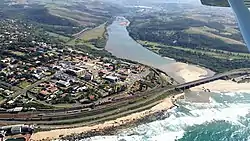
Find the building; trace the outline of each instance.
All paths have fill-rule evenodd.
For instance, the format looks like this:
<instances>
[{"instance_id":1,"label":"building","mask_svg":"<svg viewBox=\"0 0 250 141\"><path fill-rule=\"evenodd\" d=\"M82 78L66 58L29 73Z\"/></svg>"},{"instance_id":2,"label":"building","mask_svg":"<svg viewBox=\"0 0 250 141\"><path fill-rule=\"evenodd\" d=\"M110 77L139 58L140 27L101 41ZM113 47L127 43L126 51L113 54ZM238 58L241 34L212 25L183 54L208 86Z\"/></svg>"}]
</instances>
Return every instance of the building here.
<instances>
[{"instance_id":1,"label":"building","mask_svg":"<svg viewBox=\"0 0 250 141\"><path fill-rule=\"evenodd\" d=\"M85 69L81 68L73 68L71 69L67 69L66 72L67 73L71 75L78 76L83 76L85 73L86 72Z\"/></svg>"},{"instance_id":2,"label":"building","mask_svg":"<svg viewBox=\"0 0 250 141\"><path fill-rule=\"evenodd\" d=\"M51 94L47 91L43 90L36 96L40 99L43 99L43 101L45 97Z\"/></svg>"},{"instance_id":3,"label":"building","mask_svg":"<svg viewBox=\"0 0 250 141\"><path fill-rule=\"evenodd\" d=\"M59 80L58 82L57 80L57 84L58 84L64 87L69 87L70 86L70 82L68 81Z\"/></svg>"},{"instance_id":4,"label":"building","mask_svg":"<svg viewBox=\"0 0 250 141\"><path fill-rule=\"evenodd\" d=\"M104 79L112 83L115 83L119 81L119 78L114 76L106 76Z\"/></svg>"},{"instance_id":5,"label":"building","mask_svg":"<svg viewBox=\"0 0 250 141\"><path fill-rule=\"evenodd\" d=\"M92 74L88 73L86 73L83 78L86 82L87 81L93 80L93 78L94 78Z\"/></svg>"},{"instance_id":6,"label":"building","mask_svg":"<svg viewBox=\"0 0 250 141\"><path fill-rule=\"evenodd\" d=\"M23 109L23 107L16 107L12 109L8 109L7 112L11 112L16 113L21 112Z\"/></svg>"},{"instance_id":7,"label":"building","mask_svg":"<svg viewBox=\"0 0 250 141\"><path fill-rule=\"evenodd\" d=\"M23 125L10 125L12 126L8 126L0 127L0 140L9 141L18 141L22 140L25 141L29 141L31 136L32 135L34 131L34 127L33 126Z\"/></svg>"},{"instance_id":8,"label":"building","mask_svg":"<svg viewBox=\"0 0 250 141\"><path fill-rule=\"evenodd\" d=\"M39 80L43 77L42 76L38 74L33 74L32 76Z\"/></svg>"}]
</instances>

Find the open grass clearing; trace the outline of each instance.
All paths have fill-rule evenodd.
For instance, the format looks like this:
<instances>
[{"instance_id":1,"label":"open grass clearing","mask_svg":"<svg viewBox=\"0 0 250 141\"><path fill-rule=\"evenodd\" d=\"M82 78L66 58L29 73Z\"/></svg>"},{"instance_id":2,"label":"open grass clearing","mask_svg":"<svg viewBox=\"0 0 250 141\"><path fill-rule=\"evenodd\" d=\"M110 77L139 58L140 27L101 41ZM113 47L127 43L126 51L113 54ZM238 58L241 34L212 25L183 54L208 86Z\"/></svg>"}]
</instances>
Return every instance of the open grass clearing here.
<instances>
[{"instance_id":1,"label":"open grass clearing","mask_svg":"<svg viewBox=\"0 0 250 141\"><path fill-rule=\"evenodd\" d=\"M105 23L101 25L92 29L85 31L79 35L74 39L70 40L67 44L68 45L85 45L91 48L96 49L103 49L101 48L97 48L98 44L96 47L91 40L102 41L104 41L101 43L106 43L106 39L105 35L106 29L106 23Z\"/></svg>"},{"instance_id":2,"label":"open grass clearing","mask_svg":"<svg viewBox=\"0 0 250 141\"><path fill-rule=\"evenodd\" d=\"M13 50L9 51L11 53L18 56L24 56L26 54L18 51L11 51Z\"/></svg>"},{"instance_id":3,"label":"open grass clearing","mask_svg":"<svg viewBox=\"0 0 250 141\"><path fill-rule=\"evenodd\" d=\"M51 36L57 38L62 41L65 42L69 41L70 39L70 37L68 37L58 34L51 32L45 32L49 34L49 36Z\"/></svg>"},{"instance_id":4,"label":"open grass clearing","mask_svg":"<svg viewBox=\"0 0 250 141\"><path fill-rule=\"evenodd\" d=\"M25 88L31 85L31 83L26 81L24 81L19 84L18 85L19 87L24 89Z\"/></svg>"},{"instance_id":5,"label":"open grass clearing","mask_svg":"<svg viewBox=\"0 0 250 141\"><path fill-rule=\"evenodd\" d=\"M99 26L90 30L85 31L80 38L86 41L93 39L104 38L103 36L104 36L106 29L105 31L106 25L107 24L103 24Z\"/></svg>"},{"instance_id":6,"label":"open grass clearing","mask_svg":"<svg viewBox=\"0 0 250 141\"><path fill-rule=\"evenodd\" d=\"M209 31L209 30L203 28L197 27L190 27L189 29L185 30L186 33L191 34L199 34L207 36L213 38L219 39L225 42L225 43L232 44L236 44L243 45L245 44L241 42L236 40L225 37L220 36L212 33L210 32Z\"/></svg>"},{"instance_id":7,"label":"open grass clearing","mask_svg":"<svg viewBox=\"0 0 250 141\"><path fill-rule=\"evenodd\" d=\"M0 103L3 99L4 101L4 97L0 95Z\"/></svg>"},{"instance_id":8,"label":"open grass clearing","mask_svg":"<svg viewBox=\"0 0 250 141\"><path fill-rule=\"evenodd\" d=\"M179 46L170 46L158 43L145 41L138 40L137 42L145 46L153 46L151 47L147 47L148 49L152 49L156 48L161 49L159 48L162 47L167 47L174 48L179 50L188 51L194 53L200 53L211 56L216 58L223 59L231 60L238 59L248 59L250 58L250 54L244 53L238 53L225 51L221 50L211 49L207 50L203 50L187 48ZM160 46L160 47L156 47L159 46Z\"/></svg>"}]
</instances>

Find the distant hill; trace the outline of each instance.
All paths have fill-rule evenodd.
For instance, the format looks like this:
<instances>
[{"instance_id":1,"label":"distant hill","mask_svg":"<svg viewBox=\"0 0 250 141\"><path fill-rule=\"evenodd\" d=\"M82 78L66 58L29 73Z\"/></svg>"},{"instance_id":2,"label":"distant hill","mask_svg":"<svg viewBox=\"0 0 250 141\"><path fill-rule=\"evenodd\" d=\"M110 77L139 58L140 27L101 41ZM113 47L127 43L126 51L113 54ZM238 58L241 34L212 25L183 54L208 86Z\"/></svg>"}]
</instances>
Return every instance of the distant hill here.
<instances>
[{"instance_id":1,"label":"distant hill","mask_svg":"<svg viewBox=\"0 0 250 141\"><path fill-rule=\"evenodd\" d=\"M198 0L135 0L137 1L133 0L99 0L101 1L110 2L119 4L127 6L129 5L132 6L130 5L137 6L157 6L162 4L171 3L182 3L180 4L186 3L194 5L201 5L200 1Z\"/></svg>"},{"instance_id":2,"label":"distant hill","mask_svg":"<svg viewBox=\"0 0 250 141\"><path fill-rule=\"evenodd\" d=\"M6 0L0 4L0 18L13 18L27 21L36 24L46 30L46 31L66 36L70 36L86 28L90 28L95 27L106 22L111 19L112 15L119 14L117 13L122 12L122 8L116 5L108 3L96 1L82 0Z\"/></svg>"}]
</instances>

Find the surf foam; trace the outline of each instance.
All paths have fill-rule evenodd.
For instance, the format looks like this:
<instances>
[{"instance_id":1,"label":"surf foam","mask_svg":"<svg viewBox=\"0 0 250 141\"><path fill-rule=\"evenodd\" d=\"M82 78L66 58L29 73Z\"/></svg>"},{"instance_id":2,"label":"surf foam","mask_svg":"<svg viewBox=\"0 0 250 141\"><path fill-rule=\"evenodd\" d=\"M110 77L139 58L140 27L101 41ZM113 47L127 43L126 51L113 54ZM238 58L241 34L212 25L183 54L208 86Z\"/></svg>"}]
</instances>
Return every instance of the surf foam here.
<instances>
[{"instance_id":1,"label":"surf foam","mask_svg":"<svg viewBox=\"0 0 250 141\"><path fill-rule=\"evenodd\" d=\"M239 126L244 129L248 127L242 122L242 118L246 117L249 113L250 109L250 103L223 103L217 102L212 96L210 99L211 103L193 103L185 101L180 103L180 108L176 110L168 112L171 114L168 118L141 125L135 128L128 129L124 131L117 136L109 136L109 141L118 141L122 139L129 141L138 141L136 140L145 141L174 141L183 137L188 127L205 124L217 121L225 121L234 125ZM102 141L106 138L99 137L95 137L90 140L97 141ZM233 99L235 95L230 94L230 97ZM130 135L131 134L137 134L135 135ZM223 93L222 96L223 98Z\"/></svg>"}]
</instances>

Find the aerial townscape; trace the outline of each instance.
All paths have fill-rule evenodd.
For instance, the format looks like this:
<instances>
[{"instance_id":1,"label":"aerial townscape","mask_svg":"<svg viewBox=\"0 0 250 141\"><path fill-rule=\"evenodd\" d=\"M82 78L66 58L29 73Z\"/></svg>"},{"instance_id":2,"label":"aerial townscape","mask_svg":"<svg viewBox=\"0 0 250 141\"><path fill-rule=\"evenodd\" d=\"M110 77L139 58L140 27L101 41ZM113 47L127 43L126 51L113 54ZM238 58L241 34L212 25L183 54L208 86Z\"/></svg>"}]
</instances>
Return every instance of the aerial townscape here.
<instances>
[{"instance_id":1,"label":"aerial townscape","mask_svg":"<svg viewBox=\"0 0 250 141\"><path fill-rule=\"evenodd\" d=\"M9 21L7 19L8 26L2 26L3 32L0 37L7 43L3 43L6 48L2 49L1 64L1 111L4 112L16 113L21 112L32 112L43 109L66 109L66 108L87 110L88 111L99 105L105 105L105 103L111 103L116 100L130 98L139 93L147 91L161 86L166 83L162 81L164 75L155 69L141 64L116 58L111 58L103 56L96 56L70 48L61 48L49 43L46 43L43 39L39 40L32 34L31 30L26 30L24 35L18 31L32 28L32 26L24 25L13 20ZM26 115L21 119L26 120L32 120ZM23 44L20 43L20 38L23 38ZM14 28L16 32L12 32ZM43 119L42 115L40 118Z\"/></svg>"},{"instance_id":2,"label":"aerial townscape","mask_svg":"<svg viewBox=\"0 0 250 141\"><path fill-rule=\"evenodd\" d=\"M231 11L226 9L216 12L209 11L210 7L196 8L197 4L178 3L174 2L164 3L160 1L144 1L145 6L134 6L134 1L95 0L91 1L85 0L2 0L0 6L0 141L15 140L79 140L101 135L117 134L117 130L147 122L163 120L172 116L168 113L169 109L180 108L180 112L191 110L185 107L189 101L182 105L178 101L186 99L194 103L195 99L200 102L211 102L212 93L221 92L236 92L240 90L250 90L250 71L249 54ZM214 15L208 18L207 14Z\"/></svg>"}]
</instances>

